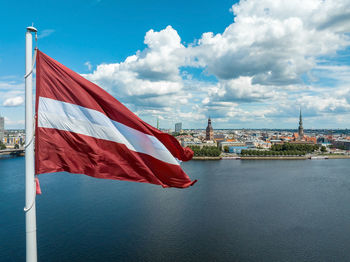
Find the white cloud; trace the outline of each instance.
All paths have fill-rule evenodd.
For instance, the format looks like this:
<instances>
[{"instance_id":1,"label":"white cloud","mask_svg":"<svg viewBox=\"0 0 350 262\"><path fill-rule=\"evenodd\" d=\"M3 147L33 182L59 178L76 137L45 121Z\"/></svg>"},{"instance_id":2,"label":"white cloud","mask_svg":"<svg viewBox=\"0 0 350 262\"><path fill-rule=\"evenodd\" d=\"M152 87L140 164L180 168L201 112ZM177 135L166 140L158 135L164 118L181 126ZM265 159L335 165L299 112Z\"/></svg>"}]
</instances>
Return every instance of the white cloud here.
<instances>
[{"instance_id":1,"label":"white cloud","mask_svg":"<svg viewBox=\"0 0 350 262\"><path fill-rule=\"evenodd\" d=\"M38 38L38 39L42 39L47 37L51 35L56 31L52 29L46 29L44 30L39 31Z\"/></svg>"},{"instance_id":2,"label":"white cloud","mask_svg":"<svg viewBox=\"0 0 350 262\"><path fill-rule=\"evenodd\" d=\"M8 107L12 107L19 106L24 104L24 100L23 97L19 96L14 97L6 99L3 103L3 106Z\"/></svg>"},{"instance_id":3,"label":"white cloud","mask_svg":"<svg viewBox=\"0 0 350 262\"><path fill-rule=\"evenodd\" d=\"M350 99L349 82L349 67L332 63L338 56L338 51L343 50L350 45L350 0L297 0L293 1L273 0L246 0L234 5L231 10L234 15L234 22L225 28L222 33L216 34L210 32L204 33L200 39L187 46L181 43L181 39L176 30L169 26L158 32L150 30L146 33L144 41L146 46L144 50L138 51L121 62L109 64L101 64L91 73L84 76L109 91L139 115L153 118L160 115L167 121L182 118L191 123L205 119L209 114L218 121L231 123L235 122L268 123L284 117L294 117L300 105L308 116L320 116L326 114L336 114L339 120L342 113L346 119L349 109ZM84 63L90 71L90 62ZM325 76L329 81L324 81Z\"/></svg>"},{"instance_id":4,"label":"white cloud","mask_svg":"<svg viewBox=\"0 0 350 262\"><path fill-rule=\"evenodd\" d=\"M321 113L345 113L350 112L350 104L346 99L345 97L341 97L319 96L303 96L302 98L298 99L298 102L304 110L305 111L306 111L308 115L318 115Z\"/></svg>"},{"instance_id":5,"label":"white cloud","mask_svg":"<svg viewBox=\"0 0 350 262\"><path fill-rule=\"evenodd\" d=\"M301 77L316 65L315 58L322 55L335 54L336 51L346 47L349 43L349 37L342 33L345 30L350 31L350 27L335 31L333 27L322 26L340 17L348 21L350 17L346 17L350 5L349 1L330 1L310 0L306 1L300 0L291 1L273 0L251 0L240 2L232 7L235 18L235 22L228 26L222 34L204 33L196 46L192 47L192 56L198 60L198 65L207 68L208 72L220 79L231 79L243 76L249 76L253 78L253 83L269 85L286 85L298 83L302 81Z\"/></svg>"},{"instance_id":6,"label":"white cloud","mask_svg":"<svg viewBox=\"0 0 350 262\"><path fill-rule=\"evenodd\" d=\"M93 73L84 75L88 79L98 84L113 94L118 98L127 103L129 102L138 105L161 107L173 103L177 103L173 96L184 99L186 95L180 93L183 87L183 83L180 74L179 67L185 64L184 54L186 48L181 44L181 40L175 29L169 26L159 32L151 30L146 33L144 43L148 46L145 50L139 51L134 55L127 57L124 62L111 64L100 64Z\"/></svg>"},{"instance_id":7,"label":"white cloud","mask_svg":"<svg viewBox=\"0 0 350 262\"><path fill-rule=\"evenodd\" d=\"M227 80L222 80L218 82L217 88L214 93L211 94L213 100L220 101L253 102L261 101L262 100L271 99L278 95L276 91L275 92L276 87L259 85L260 84L252 84L252 77L239 77L239 78Z\"/></svg>"},{"instance_id":8,"label":"white cloud","mask_svg":"<svg viewBox=\"0 0 350 262\"><path fill-rule=\"evenodd\" d=\"M25 126L25 121L23 120L12 120L7 117L4 117L5 123L5 127L8 128L23 128L24 124Z\"/></svg>"},{"instance_id":9,"label":"white cloud","mask_svg":"<svg viewBox=\"0 0 350 262\"><path fill-rule=\"evenodd\" d=\"M84 64L88 69L90 72L92 69L92 65L90 61L85 62Z\"/></svg>"}]
</instances>

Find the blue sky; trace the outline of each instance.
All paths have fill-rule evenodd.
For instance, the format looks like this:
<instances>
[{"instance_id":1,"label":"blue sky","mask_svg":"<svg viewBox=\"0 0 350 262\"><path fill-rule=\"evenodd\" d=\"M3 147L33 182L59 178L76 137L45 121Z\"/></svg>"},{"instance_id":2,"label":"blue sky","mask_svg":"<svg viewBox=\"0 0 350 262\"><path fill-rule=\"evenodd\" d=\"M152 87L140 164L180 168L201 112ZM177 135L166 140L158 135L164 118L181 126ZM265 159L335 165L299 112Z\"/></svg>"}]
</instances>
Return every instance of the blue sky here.
<instances>
[{"instance_id":1,"label":"blue sky","mask_svg":"<svg viewBox=\"0 0 350 262\"><path fill-rule=\"evenodd\" d=\"M161 127L168 128L181 120L184 128L205 128L207 116L212 116L214 128L296 128L299 107L303 108L305 128L350 128L350 0L322 0L295 1L269 0L221 1L95 1L8 1L2 5L0 21L3 26L0 41L0 115L6 117L5 128L20 128L24 126L23 84L24 66L24 40L25 28L33 22L39 31L39 48L45 53L96 83L108 91L143 119L153 125L159 116Z\"/></svg>"}]
</instances>

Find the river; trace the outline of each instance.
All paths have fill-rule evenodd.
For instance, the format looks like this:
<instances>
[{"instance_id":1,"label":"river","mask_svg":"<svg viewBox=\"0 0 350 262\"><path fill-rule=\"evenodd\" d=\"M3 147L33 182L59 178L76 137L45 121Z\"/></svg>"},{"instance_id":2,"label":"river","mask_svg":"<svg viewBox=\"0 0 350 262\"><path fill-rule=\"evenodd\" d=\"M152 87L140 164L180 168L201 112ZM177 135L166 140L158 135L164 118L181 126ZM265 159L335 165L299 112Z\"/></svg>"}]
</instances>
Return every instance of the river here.
<instances>
[{"instance_id":1,"label":"river","mask_svg":"<svg viewBox=\"0 0 350 262\"><path fill-rule=\"evenodd\" d=\"M43 195L37 196L37 221L38 255L39 261L226 261L350 261L350 160L345 159L329 160L246 160L192 161L181 164L192 179L199 179L193 187L186 189L164 189L156 185L110 180L95 179L87 176L62 173L39 175ZM24 179L24 157L0 159L0 261L25 261Z\"/></svg>"}]
</instances>

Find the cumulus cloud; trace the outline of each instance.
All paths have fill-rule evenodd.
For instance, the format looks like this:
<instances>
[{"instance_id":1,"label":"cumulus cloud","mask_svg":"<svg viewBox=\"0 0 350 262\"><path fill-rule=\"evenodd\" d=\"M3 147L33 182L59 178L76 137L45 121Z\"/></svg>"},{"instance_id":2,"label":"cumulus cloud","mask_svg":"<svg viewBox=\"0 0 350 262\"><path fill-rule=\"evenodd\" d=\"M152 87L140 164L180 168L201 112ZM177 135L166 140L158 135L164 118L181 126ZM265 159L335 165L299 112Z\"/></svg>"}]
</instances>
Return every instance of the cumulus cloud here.
<instances>
[{"instance_id":1,"label":"cumulus cloud","mask_svg":"<svg viewBox=\"0 0 350 262\"><path fill-rule=\"evenodd\" d=\"M298 102L304 110L305 111L306 111L308 115L318 115L321 113L345 113L350 112L350 105L346 99L345 97L341 97L311 96L303 96L302 98L298 99Z\"/></svg>"},{"instance_id":2,"label":"cumulus cloud","mask_svg":"<svg viewBox=\"0 0 350 262\"><path fill-rule=\"evenodd\" d=\"M222 33L215 34L211 32L202 33L201 38L188 45L183 44L179 35L173 27L169 26L158 32L151 29L146 34L144 39L145 49L139 51L120 62L98 65L95 71L84 76L110 92L140 115L150 115L154 117L160 114L166 119L173 119L181 117L190 121L199 121L210 115L220 121L252 121L259 120L267 122L283 115L292 116L300 106L309 111L309 115L326 114L345 114L349 109L349 92L340 88L349 82L348 66L333 64L332 60L336 59L339 51L344 50L350 45L350 0L297 0L293 1L273 0L245 0L233 5L231 10L234 18L233 23L224 28ZM328 81L322 81L326 76Z\"/></svg>"},{"instance_id":3,"label":"cumulus cloud","mask_svg":"<svg viewBox=\"0 0 350 262\"><path fill-rule=\"evenodd\" d=\"M213 100L222 101L250 102L255 102L267 99L271 99L277 95L274 87L268 86L264 86L257 84L252 84L252 77L239 77L239 78L227 80L223 80L219 82L216 89L214 94L211 94Z\"/></svg>"},{"instance_id":4,"label":"cumulus cloud","mask_svg":"<svg viewBox=\"0 0 350 262\"><path fill-rule=\"evenodd\" d=\"M23 97L19 96L15 96L17 97L12 97L7 99L3 102L3 106L8 107L12 107L19 106L24 104L24 100Z\"/></svg>"},{"instance_id":5,"label":"cumulus cloud","mask_svg":"<svg viewBox=\"0 0 350 262\"><path fill-rule=\"evenodd\" d=\"M142 51L139 51L134 55L127 57L124 62L111 64L100 64L93 73L84 75L88 79L100 85L112 93L118 98L127 103L129 102L137 105L161 107L177 102L172 96L179 98L184 99L184 94L180 95L183 85L179 68L185 64L185 58L183 54L186 48L181 44L181 40L176 30L169 26L159 32L151 30L146 33L144 42L147 48Z\"/></svg>"},{"instance_id":6,"label":"cumulus cloud","mask_svg":"<svg viewBox=\"0 0 350 262\"><path fill-rule=\"evenodd\" d=\"M302 0L291 1L273 0L250 0L240 2L232 7L232 11L235 16L234 23L228 26L222 34L204 33L192 51L194 58L198 60L198 65L206 68L208 72L220 79L233 79L242 76L252 77L253 83L268 85L287 85L301 83L303 75L313 68L316 64L316 57L329 54L333 54L338 50L345 48L349 43L349 37L343 31L350 32L349 24L336 23L331 21L349 21L347 14L350 10L348 1L330 1L310 0L306 2ZM334 25L339 25L338 29L334 31ZM333 26L326 26L332 24Z\"/></svg>"}]
</instances>

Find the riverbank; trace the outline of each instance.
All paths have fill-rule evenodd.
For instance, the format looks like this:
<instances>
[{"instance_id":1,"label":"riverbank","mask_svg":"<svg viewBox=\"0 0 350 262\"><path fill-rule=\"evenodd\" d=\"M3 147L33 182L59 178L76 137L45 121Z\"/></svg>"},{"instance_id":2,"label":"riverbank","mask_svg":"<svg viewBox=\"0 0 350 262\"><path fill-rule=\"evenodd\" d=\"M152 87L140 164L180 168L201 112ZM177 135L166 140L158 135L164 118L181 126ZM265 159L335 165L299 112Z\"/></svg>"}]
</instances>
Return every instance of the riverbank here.
<instances>
[{"instance_id":1,"label":"riverbank","mask_svg":"<svg viewBox=\"0 0 350 262\"><path fill-rule=\"evenodd\" d=\"M201 156L202 157L197 156L196 156L191 160L309 160L311 156L241 156L243 157L235 156L212 157L206 156L207 157ZM315 155L317 157L321 157L318 159L350 159L350 155ZM328 158L323 158L323 157L327 157Z\"/></svg>"},{"instance_id":2,"label":"riverbank","mask_svg":"<svg viewBox=\"0 0 350 262\"><path fill-rule=\"evenodd\" d=\"M309 159L308 157L304 156L246 156L239 158L242 160L304 160Z\"/></svg>"},{"instance_id":3,"label":"riverbank","mask_svg":"<svg viewBox=\"0 0 350 262\"><path fill-rule=\"evenodd\" d=\"M194 160L220 160L223 158L219 156L219 157L202 156L201 156L195 156L191 159Z\"/></svg>"},{"instance_id":4,"label":"riverbank","mask_svg":"<svg viewBox=\"0 0 350 262\"><path fill-rule=\"evenodd\" d=\"M328 159L350 159L350 155L327 155Z\"/></svg>"}]
</instances>

